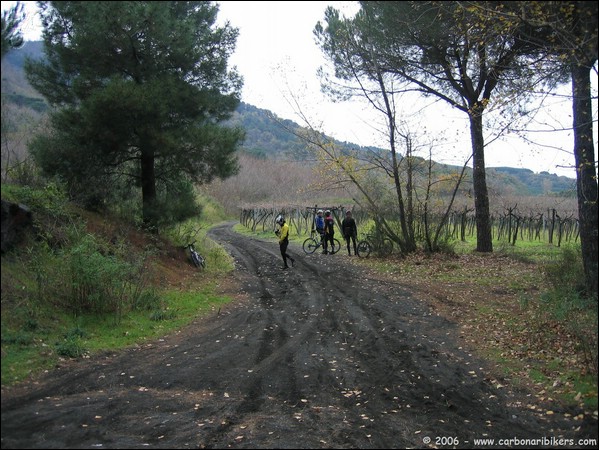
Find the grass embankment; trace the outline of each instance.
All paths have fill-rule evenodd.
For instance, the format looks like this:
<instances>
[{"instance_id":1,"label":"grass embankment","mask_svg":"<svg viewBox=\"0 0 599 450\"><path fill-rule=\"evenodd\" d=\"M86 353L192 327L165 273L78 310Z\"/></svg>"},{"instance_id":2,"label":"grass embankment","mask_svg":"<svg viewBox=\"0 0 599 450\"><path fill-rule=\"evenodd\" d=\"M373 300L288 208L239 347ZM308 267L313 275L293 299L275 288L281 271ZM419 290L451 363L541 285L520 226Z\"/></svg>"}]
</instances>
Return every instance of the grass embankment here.
<instances>
[{"instance_id":1,"label":"grass embankment","mask_svg":"<svg viewBox=\"0 0 599 450\"><path fill-rule=\"evenodd\" d=\"M215 310L231 299L217 295L217 281L233 267L230 257L205 236L209 226L224 219L217 206L206 200L201 220L192 220L158 236L144 232L123 220L76 209L67 203L56 190L37 191L2 185L2 196L5 200L28 205L33 212L36 231L17 247L2 255L2 386L9 385L37 375L60 364L64 359L86 357L95 353L119 349L164 336L187 325L199 316ZM184 245L196 240L196 248L207 258L207 268L201 271L192 266Z\"/></svg>"}]
</instances>

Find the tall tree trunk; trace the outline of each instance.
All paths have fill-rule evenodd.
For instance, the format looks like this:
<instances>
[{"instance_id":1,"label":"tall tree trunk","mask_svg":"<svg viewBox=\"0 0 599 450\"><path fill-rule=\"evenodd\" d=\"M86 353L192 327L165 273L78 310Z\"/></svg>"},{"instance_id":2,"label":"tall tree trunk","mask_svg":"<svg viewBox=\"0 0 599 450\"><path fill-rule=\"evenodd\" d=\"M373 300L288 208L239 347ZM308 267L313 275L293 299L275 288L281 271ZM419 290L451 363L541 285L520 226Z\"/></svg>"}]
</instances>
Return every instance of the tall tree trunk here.
<instances>
[{"instance_id":1,"label":"tall tree trunk","mask_svg":"<svg viewBox=\"0 0 599 450\"><path fill-rule=\"evenodd\" d=\"M475 215L477 230L477 251L482 252L493 252L488 192L486 180L486 172L484 156L484 142L482 118L483 107L478 104L472 108L469 115L473 156L473 186L475 201Z\"/></svg>"},{"instance_id":2,"label":"tall tree trunk","mask_svg":"<svg viewBox=\"0 0 599 450\"><path fill-rule=\"evenodd\" d=\"M414 171L412 153L412 140L409 135L405 137L406 146L407 174L406 188L407 194L407 222L408 232L410 233L409 238L410 242L416 242L415 235L414 214L415 216L414 205L414 186L413 177Z\"/></svg>"},{"instance_id":3,"label":"tall tree trunk","mask_svg":"<svg viewBox=\"0 0 599 450\"><path fill-rule=\"evenodd\" d=\"M588 293L597 296L598 290L598 186L594 155L590 70L588 66L575 66L572 70L574 147L574 153L577 172L577 193L582 257L586 283Z\"/></svg>"},{"instance_id":4,"label":"tall tree trunk","mask_svg":"<svg viewBox=\"0 0 599 450\"><path fill-rule=\"evenodd\" d=\"M377 78L381 91L385 105L385 110L387 117L387 125L389 129L389 141L392 160L392 167L395 190L399 212L399 220L403 236L403 240L398 239L394 239L400 247L403 253L413 253L417 248L413 231L408 229L408 224L406 220L406 213L403 198L399 173L399 166L397 156L395 141L396 129L395 114L382 76L380 71L377 66ZM387 230L389 236L393 239L393 233L384 219L383 224Z\"/></svg>"},{"instance_id":5,"label":"tall tree trunk","mask_svg":"<svg viewBox=\"0 0 599 450\"><path fill-rule=\"evenodd\" d=\"M142 208L143 222L145 226L151 229L155 229L158 217L156 188L155 167L155 156L153 148L147 145L143 145L141 152L141 176L142 198L143 210Z\"/></svg>"}]
</instances>

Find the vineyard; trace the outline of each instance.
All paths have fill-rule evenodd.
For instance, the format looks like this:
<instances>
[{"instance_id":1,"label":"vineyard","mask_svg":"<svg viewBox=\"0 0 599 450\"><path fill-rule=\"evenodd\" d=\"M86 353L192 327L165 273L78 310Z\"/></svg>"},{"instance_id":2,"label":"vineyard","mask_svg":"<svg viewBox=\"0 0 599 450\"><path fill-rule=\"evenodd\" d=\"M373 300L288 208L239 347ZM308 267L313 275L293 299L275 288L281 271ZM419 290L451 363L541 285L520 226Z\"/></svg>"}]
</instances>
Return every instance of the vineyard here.
<instances>
[{"instance_id":1,"label":"vineyard","mask_svg":"<svg viewBox=\"0 0 599 450\"><path fill-rule=\"evenodd\" d=\"M579 227L578 220L570 214L562 215L555 209L549 209L545 212L527 216L520 214L513 208L506 208L503 213L491 216L494 233L494 239L514 245L519 241L536 241L559 246L563 243L577 242L579 238ZM242 209L240 213L240 223L255 232L266 232L273 231L275 227L275 218L280 214L284 215L290 227L291 232L300 237L310 235L315 214L318 209L329 209L334 217L339 228L346 210L351 209L359 230L371 229L374 223L374 217L367 210L342 206L316 206L259 207ZM476 236L476 222L472 209L464 208L463 210L450 213L442 231L447 238L464 241L469 237ZM424 235L424 217L419 217L414 226L416 235ZM441 217L433 217L428 219L428 223L439 223ZM393 217L384 217L389 222L393 222Z\"/></svg>"}]
</instances>

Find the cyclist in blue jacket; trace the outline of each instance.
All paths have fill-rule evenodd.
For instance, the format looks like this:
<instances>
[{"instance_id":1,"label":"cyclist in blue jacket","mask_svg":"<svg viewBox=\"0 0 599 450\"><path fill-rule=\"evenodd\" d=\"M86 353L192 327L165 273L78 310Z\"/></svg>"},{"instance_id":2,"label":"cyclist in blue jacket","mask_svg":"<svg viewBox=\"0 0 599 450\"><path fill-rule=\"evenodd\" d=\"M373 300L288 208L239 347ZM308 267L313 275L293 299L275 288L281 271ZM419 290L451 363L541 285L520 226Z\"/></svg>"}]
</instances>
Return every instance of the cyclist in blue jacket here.
<instances>
[{"instance_id":1,"label":"cyclist in blue jacket","mask_svg":"<svg viewBox=\"0 0 599 450\"><path fill-rule=\"evenodd\" d=\"M317 215L314 220L314 227L317 232L318 232L322 239L324 232L324 227L325 225L323 215L323 211L322 209L317 211Z\"/></svg>"}]
</instances>

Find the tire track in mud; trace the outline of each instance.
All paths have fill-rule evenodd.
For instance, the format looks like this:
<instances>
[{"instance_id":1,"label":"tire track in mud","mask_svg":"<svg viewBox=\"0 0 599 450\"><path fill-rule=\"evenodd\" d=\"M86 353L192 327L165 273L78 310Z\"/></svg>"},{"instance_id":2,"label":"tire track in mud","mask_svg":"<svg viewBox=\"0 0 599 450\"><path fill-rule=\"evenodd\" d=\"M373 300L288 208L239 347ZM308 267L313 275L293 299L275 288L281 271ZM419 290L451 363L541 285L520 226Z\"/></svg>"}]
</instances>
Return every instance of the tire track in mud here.
<instances>
[{"instance_id":1,"label":"tire track in mud","mask_svg":"<svg viewBox=\"0 0 599 450\"><path fill-rule=\"evenodd\" d=\"M387 418L403 409L408 412L408 417L401 420L407 428L429 434L440 433L434 428L440 424L462 439L471 442L475 438L488 435L488 430L493 426L500 432L528 435L538 430L537 418L529 415L527 411L512 411L497 401L503 394L485 378L483 363L475 361L470 354L455 342L456 326L434 314L421 302L413 301L406 289L352 276L342 277L346 270L341 254L332 257L315 254L301 258L301 274L305 284L320 287L307 295L315 312L310 332L303 337L306 349L295 349L297 359L304 362L310 356L318 358L321 364L311 368L320 384L326 384L333 392L328 394L331 403L342 401L346 410L340 423L347 423L346 437L355 434L355 423L370 430L368 422L374 417L388 425L389 433L379 431L378 446L391 448L419 445L410 432L397 433L397 424ZM354 442L372 442L372 434L365 433ZM303 383L306 392L318 387ZM287 352L287 348L281 347L276 351ZM296 292L294 298L301 299ZM295 367L301 374L301 367Z\"/></svg>"}]
</instances>

